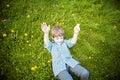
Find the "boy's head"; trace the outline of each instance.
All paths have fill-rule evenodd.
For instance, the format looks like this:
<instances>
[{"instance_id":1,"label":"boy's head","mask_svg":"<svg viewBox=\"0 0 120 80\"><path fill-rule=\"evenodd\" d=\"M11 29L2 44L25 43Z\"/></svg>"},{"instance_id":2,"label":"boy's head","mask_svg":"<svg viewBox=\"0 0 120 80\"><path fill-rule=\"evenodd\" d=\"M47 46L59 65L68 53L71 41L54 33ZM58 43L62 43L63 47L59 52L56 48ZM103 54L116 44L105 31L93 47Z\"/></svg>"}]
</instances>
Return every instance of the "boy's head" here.
<instances>
[{"instance_id":1,"label":"boy's head","mask_svg":"<svg viewBox=\"0 0 120 80\"><path fill-rule=\"evenodd\" d=\"M63 40L64 34L64 30L63 30L59 27L53 27L51 31L52 38L56 43L61 44Z\"/></svg>"},{"instance_id":2,"label":"boy's head","mask_svg":"<svg viewBox=\"0 0 120 80\"><path fill-rule=\"evenodd\" d=\"M53 27L51 31L52 38L60 36L64 36L64 30L63 30L59 27Z\"/></svg>"}]
</instances>

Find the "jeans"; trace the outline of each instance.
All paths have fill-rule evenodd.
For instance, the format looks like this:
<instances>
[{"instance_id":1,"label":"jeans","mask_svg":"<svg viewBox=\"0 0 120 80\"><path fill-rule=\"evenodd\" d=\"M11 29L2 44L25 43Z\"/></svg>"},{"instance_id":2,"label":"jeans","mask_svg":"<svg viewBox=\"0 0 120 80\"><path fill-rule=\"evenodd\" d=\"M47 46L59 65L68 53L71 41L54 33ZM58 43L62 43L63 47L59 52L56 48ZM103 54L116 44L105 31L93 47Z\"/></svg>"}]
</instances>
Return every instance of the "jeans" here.
<instances>
[{"instance_id":1,"label":"jeans","mask_svg":"<svg viewBox=\"0 0 120 80\"><path fill-rule=\"evenodd\" d=\"M66 64L67 70L65 70L59 73L57 77L61 80L73 80L72 76L70 75L73 74L79 77L80 80L88 80L89 74L89 73L85 68L80 65L77 65L73 68L67 65Z\"/></svg>"}]
</instances>

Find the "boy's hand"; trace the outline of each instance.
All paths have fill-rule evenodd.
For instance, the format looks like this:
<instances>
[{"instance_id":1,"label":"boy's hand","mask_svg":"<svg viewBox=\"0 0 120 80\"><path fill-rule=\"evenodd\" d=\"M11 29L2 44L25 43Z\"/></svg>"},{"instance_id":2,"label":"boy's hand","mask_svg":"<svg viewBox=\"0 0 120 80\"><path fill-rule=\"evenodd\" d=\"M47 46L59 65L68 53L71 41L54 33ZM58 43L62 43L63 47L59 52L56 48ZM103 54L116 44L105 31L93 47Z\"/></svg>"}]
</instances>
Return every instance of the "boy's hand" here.
<instances>
[{"instance_id":1,"label":"boy's hand","mask_svg":"<svg viewBox=\"0 0 120 80\"><path fill-rule=\"evenodd\" d=\"M50 25L47 26L47 24L45 22L41 24L41 28L44 33L49 33L50 29Z\"/></svg>"},{"instance_id":2,"label":"boy's hand","mask_svg":"<svg viewBox=\"0 0 120 80\"><path fill-rule=\"evenodd\" d=\"M74 28L74 33L78 34L80 30L80 24L77 24Z\"/></svg>"}]
</instances>

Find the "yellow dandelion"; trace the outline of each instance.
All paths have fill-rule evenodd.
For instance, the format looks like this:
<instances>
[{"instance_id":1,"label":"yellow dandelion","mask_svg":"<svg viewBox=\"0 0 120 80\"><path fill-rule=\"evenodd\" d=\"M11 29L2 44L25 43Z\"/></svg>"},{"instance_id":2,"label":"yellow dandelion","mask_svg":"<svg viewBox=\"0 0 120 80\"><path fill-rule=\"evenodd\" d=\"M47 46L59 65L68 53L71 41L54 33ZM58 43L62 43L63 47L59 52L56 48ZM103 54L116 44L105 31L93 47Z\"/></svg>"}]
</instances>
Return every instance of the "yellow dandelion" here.
<instances>
[{"instance_id":1,"label":"yellow dandelion","mask_svg":"<svg viewBox=\"0 0 120 80\"><path fill-rule=\"evenodd\" d=\"M48 63L51 63L52 61L52 59L50 59L49 58Z\"/></svg>"},{"instance_id":2,"label":"yellow dandelion","mask_svg":"<svg viewBox=\"0 0 120 80\"><path fill-rule=\"evenodd\" d=\"M64 8L64 5L60 6Z\"/></svg>"},{"instance_id":3,"label":"yellow dandelion","mask_svg":"<svg viewBox=\"0 0 120 80\"><path fill-rule=\"evenodd\" d=\"M31 39L32 38L35 36L31 35Z\"/></svg>"},{"instance_id":4,"label":"yellow dandelion","mask_svg":"<svg viewBox=\"0 0 120 80\"><path fill-rule=\"evenodd\" d=\"M14 33L16 31L12 29L11 32Z\"/></svg>"},{"instance_id":5,"label":"yellow dandelion","mask_svg":"<svg viewBox=\"0 0 120 80\"><path fill-rule=\"evenodd\" d=\"M33 67L31 67L31 70L34 71L36 69Z\"/></svg>"},{"instance_id":6,"label":"yellow dandelion","mask_svg":"<svg viewBox=\"0 0 120 80\"><path fill-rule=\"evenodd\" d=\"M5 33L4 32L3 37L6 37L8 35Z\"/></svg>"},{"instance_id":7,"label":"yellow dandelion","mask_svg":"<svg viewBox=\"0 0 120 80\"><path fill-rule=\"evenodd\" d=\"M29 41L25 41L28 43L29 43Z\"/></svg>"},{"instance_id":8,"label":"yellow dandelion","mask_svg":"<svg viewBox=\"0 0 120 80\"><path fill-rule=\"evenodd\" d=\"M59 22L56 23L59 24Z\"/></svg>"},{"instance_id":9,"label":"yellow dandelion","mask_svg":"<svg viewBox=\"0 0 120 80\"><path fill-rule=\"evenodd\" d=\"M34 66L34 68L37 68L37 66Z\"/></svg>"},{"instance_id":10,"label":"yellow dandelion","mask_svg":"<svg viewBox=\"0 0 120 80\"><path fill-rule=\"evenodd\" d=\"M61 20L60 23L61 25L64 24L64 20Z\"/></svg>"},{"instance_id":11,"label":"yellow dandelion","mask_svg":"<svg viewBox=\"0 0 120 80\"><path fill-rule=\"evenodd\" d=\"M27 15L27 18L30 18L30 15Z\"/></svg>"},{"instance_id":12,"label":"yellow dandelion","mask_svg":"<svg viewBox=\"0 0 120 80\"><path fill-rule=\"evenodd\" d=\"M5 6L10 7L10 5L8 4Z\"/></svg>"},{"instance_id":13,"label":"yellow dandelion","mask_svg":"<svg viewBox=\"0 0 120 80\"><path fill-rule=\"evenodd\" d=\"M87 58L91 59L93 57L90 56Z\"/></svg>"},{"instance_id":14,"label":"yellow dandelion","mask_svg":"<svg viewBox=\"0 0 120 80\"><path fill-rule=\"evenodd\" d=\"M31 46L31 44L28 45Z\"/></svg>"},{"instance_id":15,"label":"yellow dandelion","mask_svg":"<svg viewBox=\"0 0 120 80\"><path fill-rule=\"evenodd\" d=\"M74 12L72 15L73 16L75 16Z\"/></svg>"},{"instance_id":16,"label":"yellow dandelion","mask_svg":"<svg viewBox=\"0 0 120 80\"><path fill-rule=\"evenodd\" d=\"M33 71L37 69L37 66L32 66L34 67L31 67L32 72Z\"/></svg>"},{"instance_id":17,"label":"yellow dandelion","mask_svg":"<svg viewBox=\"0 0 120 80\"><path fill-rule=\"evenodd\" d=\"M27 37L28 35L29 34L25 33L24 36Z\"/></svg>"}]
</instances>

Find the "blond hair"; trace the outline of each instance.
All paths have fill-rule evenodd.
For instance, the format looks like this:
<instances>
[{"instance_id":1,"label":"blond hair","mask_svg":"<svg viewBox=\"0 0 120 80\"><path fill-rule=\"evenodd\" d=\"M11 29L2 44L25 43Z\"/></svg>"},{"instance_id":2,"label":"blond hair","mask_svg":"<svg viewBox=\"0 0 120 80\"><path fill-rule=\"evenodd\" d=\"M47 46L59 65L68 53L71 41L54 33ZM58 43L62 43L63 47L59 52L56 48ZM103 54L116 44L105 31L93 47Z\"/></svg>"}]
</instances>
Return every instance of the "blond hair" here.
<instances>
[{"instance_id":1,"label":"blond hair","mask_svg":"<svg viewBox=\"0 0 120 80\"><path fill-rule=\"evenodd\" d=\"M64 36L64 30L57 26L58 27L53 27L51 31L52 38L60 36Z\"/></svg>"}]
</instances>

